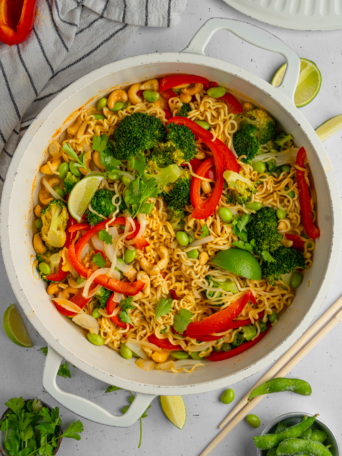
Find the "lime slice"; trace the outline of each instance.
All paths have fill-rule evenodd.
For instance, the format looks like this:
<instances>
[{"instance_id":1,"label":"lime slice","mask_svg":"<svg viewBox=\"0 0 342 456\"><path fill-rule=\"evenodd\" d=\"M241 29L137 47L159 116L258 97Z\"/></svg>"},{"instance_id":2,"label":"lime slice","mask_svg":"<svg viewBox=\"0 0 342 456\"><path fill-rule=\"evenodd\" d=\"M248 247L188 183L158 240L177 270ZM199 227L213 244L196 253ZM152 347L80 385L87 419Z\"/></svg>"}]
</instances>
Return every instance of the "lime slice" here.
<instances>
[{"instance_id":1,"label":"lime slice","mask_svg":"<svg viewBox=\"0 0 342 456\"><path fill-rule=\"evenodd\" d=\"M336 133L341 129L342 129L342 114L339 115L334 117L328 120L316 129L316 133L321 141L324 141L329 138Z\"/></svg>"},{"instance_id":2,"label":"lime slice","mask_svg":"<svg viewBox=\"0 0 342 456\"><path fill-rule=\"evenodd\" d=\"M186 409L184 401L182 396L160 396L161 406L166 416L172 424L174 424L178 429L182 430L185 424L186 420Z\"/></svg>"},{"instance_id":3,"label":"lime slice","mask_svg":"<svg viewBox=\"0 0 342 456\"><path fill-rule=\"evenodd\" d=\"M210 262L219 267L235 274L242 277L254 280L261 280L262 276L261 269L260 265L254 256L250 253L244 250L236 248L232 248L218 252L215 256Z\"/></svg>"},{"instance_id":4,"label":"lime slice","mask_svg":"<svg viewBox=\"0 0 342 456\"><path fill-rule=\"evenodd\" d=\"M320 90L322 78L319 70L315 63L309 60L305 59L301 59L301 64L300 73L294 97L294 100L296 107L302 107L306 105L312 101L316 96ZM280 67L273 78L272 83L271 81L272 86L277 87L281 84L284 76L287 64Z\"/></svg>"},{"instance_id":5,"label":"lime slice","mask_svg":"<svg viewBox=\"0 0 342 456\"><path fill-rule=\"evenodd\" d=\"M73 218L80 222L83 215L87 209L90 202L95 193L99 186L104 176L91 176L84 178L75 185L70 194L68 202L68 207L69 211Z\"/></svg>"},{"instance_id":6,"label":"lime slice","mask_svg":"<svg viewBox=\"0 0 342 456\"><path fill-rule=\"evenodd\" d=\"M14 304L10 305L4 313L3 320L3 326L6 333L10 340L17 345L23 347L32 347L33 345L23 321Z\"/></svg>"}]
</instances>

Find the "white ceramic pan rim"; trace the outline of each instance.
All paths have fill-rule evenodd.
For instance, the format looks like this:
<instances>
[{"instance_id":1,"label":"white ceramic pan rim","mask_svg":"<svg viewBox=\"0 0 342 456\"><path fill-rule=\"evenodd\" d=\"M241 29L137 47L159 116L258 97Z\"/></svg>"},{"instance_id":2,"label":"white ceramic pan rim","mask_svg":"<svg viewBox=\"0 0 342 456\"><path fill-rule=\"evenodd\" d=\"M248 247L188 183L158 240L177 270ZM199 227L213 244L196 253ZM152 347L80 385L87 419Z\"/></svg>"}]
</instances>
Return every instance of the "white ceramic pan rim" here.
<instances>
[{"instance_id":1,"label":"white ceramic pan rim","mask_svg":"<svg viewBox=\"0 0 342 456\"><path fill-rule=\"evenodd\" d=\"M72 84L54 99L48 105L31 125L22 140L14 156L6 178L2 200L1 238L5 264L11 285L19 302L28 317L32 309L20 285L11 255L10 238L8 223L10 212L11 185L22 158L34 135L38 134L45 121L64 100L73 96L78 90L92 84L106 74L142 65L148 65L166 62L181 62L204 66L211 69L218 69L242 79L276 100L293 117L312 144L323 167L331 170L325 174L332 202L333 214L333 236L329 263L318 294L304 318L286 339L270 353L247 368L235 374L199 384L191 384L191 376L189 376L189 384L182 386L175 385L165 386L148 385L138 381L129 381L111 375L79 359L73 352L54 338L37 317L32 322L38 332L48 343L50 347L44 373L44 386L58 401L78 414L103 424L122 426L127 426L133 423L156 394L176 395L181 394L195 394L213 390L227 386L227 377L230 384L240 381L257 372L279 358L301 336L317 313L327 294L336 268L339 254L341 237L341 219L339 193L329 160L321 143L311 126L293 104L293 96L299 72L299 58L279 39L257 27L242 22L225 19L210 19L199 31L183 53L169 53L145 55L131 58L110 64L89 74ZM275 88L256 76L236 66L204 55L204 49L213 32L223 28L229 30L238 36L262 48L281 53L288 61L288 69L281 87ZM115 417L100 407L82 398L61 391L56 383L56 376L59 364L63 357L85 372L105 382L140 393L134 403L136 407L122 417Z\"/></svg>"}]
</instances>

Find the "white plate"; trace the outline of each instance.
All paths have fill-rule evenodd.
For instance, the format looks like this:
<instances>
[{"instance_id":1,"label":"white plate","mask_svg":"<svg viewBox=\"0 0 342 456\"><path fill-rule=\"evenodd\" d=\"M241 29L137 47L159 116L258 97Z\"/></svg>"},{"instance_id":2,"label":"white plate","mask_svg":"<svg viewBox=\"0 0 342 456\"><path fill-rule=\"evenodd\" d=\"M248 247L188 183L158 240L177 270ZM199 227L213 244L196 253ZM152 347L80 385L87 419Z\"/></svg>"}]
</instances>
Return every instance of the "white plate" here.
<instances>
[{"instance_id":1,"label":"white plate","mask_svg":"<svg viewBox=\"0 0 342 456\"><path fill-rule=\"evenodd\" d=\"M223 0L229 5L244 14L260 21L273 25L286 28L300 30L329 30L342 29L342 0Z\"/></svg>"}]
</instances>

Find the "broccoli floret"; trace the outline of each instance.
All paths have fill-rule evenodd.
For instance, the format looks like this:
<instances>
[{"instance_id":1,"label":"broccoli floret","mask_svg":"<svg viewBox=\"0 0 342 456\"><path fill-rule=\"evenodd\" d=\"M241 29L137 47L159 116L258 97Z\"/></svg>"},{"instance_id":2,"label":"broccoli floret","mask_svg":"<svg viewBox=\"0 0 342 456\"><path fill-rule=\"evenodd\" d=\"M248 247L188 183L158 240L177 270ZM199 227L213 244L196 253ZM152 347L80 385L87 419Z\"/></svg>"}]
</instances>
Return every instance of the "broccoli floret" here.
<instances>
[{"instance_id":1,"label":"broccoli floret","mask_svg":"<svg viewBox=\"0 0 342 456\"><path fill-rule=\"evenodd\" d=\"M298 268L305 269L305 259L302 253L297 251L293 248L288 248L281 246L272 253L273 262L269 261L263 262L262 266L262 270L263 276L269 283L273 284L280 279L283 274L286 274L294 271Z\"/></svg>"},{"instance_id":2,"label":"broccoli floret","mask_svg":"<svg viewBox=\"0 0 342 456\"><path fill-rule=\"evenodd\" d=\"M267 323L266 323L261 320L261 321L258 322L258 324L260 329L260 333L262 333L266 331L267 329Z\"/></svg>"},{"instance_id":3,"label":"broccoli floret","mask_svg":"<svg viewBox=\"0 0 342 456\"><path fill-rule=\"evenodd\" d=\"M286 134L286 133L282 131L277 134L274 141L277 146L278 146L280 150L284 150L290 148L294 146L293 137L291 134Z\"/></svg>"},{"instance_id":4,"label":"broccoli floret","mask_svg":"<svg viewBox=\"0 0 342 456\"><path fill-rule=\"evenodd\" d=\"M169 186L165 190L162 195L169 208L175 211L183 210L186 206L190 204L190 186L191 176L188 170L182 170L179 179Z\"/></svg>"},{"instance_id":5,"label":"broccoli floret","mask_svg":"<svg viewBox=\"0 0 342 456\"><path fill-rule=\"evenodd\" d=\"M164 168L163 165L166 164L162 162L162 156L152 154L148 159L147 167L145 171L145 175L147 179L154 178L157 182L159 189L163 190L170 184L178 180L181 174L181 169L175 164L170 164Z\"/></svg>"},{"instance_id":6,"label":"broccoli floret","mask_svg":"<svg viewBox=\"0 0 342 456\"><path fill-rule=\"evenodd\" d=\"M81 179L77 177L69 171L68 171L64 180L63 184L66 192L69 194L73 188L80 180Z\"/></svg>"},{"instance_id":7,"label":"broccoli floret","mask_svg":"<svg viewBox=\"0 0 342 456\"><path fill-rule=\"evenodd\" d=\"M147 172L154 173L154 168L157 167L165 167L174 164L174 162L172 158L172 156L167 153L168 151L165 146L166 145L161 143L153 149L150 154L146 159L147 163Z\"/></svg>"},{"instance_id":8,"label":"broccoli floret","mask_svg":"<svg viewBox=\"0 0 342 456\"><path fill-rule=\"evenodd\" d=\"M69 217L68 211L66 205L60 200L53 200L49 203L48 207L43 210L41 214L41 219L43 224L41 230L41 237L44 242L49 249L54 248L60 248L64 246L66 239L66 228Z\"/></svg>"},{"instance_id":9,"label":"broccoli floret","mask_svg":"<svg viewBox=\"0 0 342 456\"><path fill-rule=\"evenodd\" d=\"M275 120L271 117L267 111L261 108L254 108L250 111L249 111L243 121L244 124L250 124L255 126L256 128L254 135L260 144L264 144L271 140L274 135L276 131L276 124Z\"/></svg>"},{"instance_id":10,"label":"broccoli floret","mask_svg":"<svg viewBox=\"0 0 342 456\"><path fill-rule=\"evenodd\" d=\"M106 189L100 189L95 192L90 204L92 209L101 215L107 218L116 208L112 203L112 199L114 195L113 191ZM104 220L104 219L87 209L86 213L86 217L88 221L91 225L96 225Z\"/></svg>"},{"instance_id":11,"label":"broccoli floret","mask_svg":"<svg viewBox=\"0 0 342 456\"><path fill-rule=\"evenodd\" d=\"M246 339L243 332L236 332L234 336L234 339L232 343L231 344L233 348L236 348L243 344L245 341L246 343Z\"/></svg>"},{"instance_id":12,"label":"broccoli floret","mask_svg":"<svg viewBox=\"0 0 342 456\"><path fill-rule=\"evenodd\" d=\"M205 277L207 278L209 287L214 288L219 288L223 290L224 291L229 292L234 294L238 293L238 290L235 283L229 280L228 280L224 282L217 282L210 276ZM221 297L223 293L219 292L205 290L205 295L208 299L213 298L215 300ZM213 300L212 305L218 305L220 306L224 304L223 302L219 303L215 303Z\"/></svg>"},{"instance_id":13,"label":"broccoli floret","mask_svg":"<svg viewBox=\"0 0 342 456\"><path fill-rule=\"evenodd\" d=\"M233 135L233 142L234 148L239 157L246 154L246 158L242 158L241 161L248 163L256 156L259 150L260 145L258 140L256 139L255 134L257 130L256 126L249 124L245 125Z\"/></svg>"},{"instance_id":14,"label":"broccoli floret","mask_svg":"<svg viewBox=\"0 0 342 456\"><path fill-rule=\"evenodd\" d=\"M162 153L167 155L169 160L173 163L180 165L193 159L197 152L195 140L195 136L189 128L184 125L179 125L172 123L168 125L167 142L159 145L162 151Z\"/></svg>"},{"instance_id":15,"label":"broccoli floret","mask_svg":"<svg viewBox=\"0 0 342 456\"><path fill-rule=\"evenodd\" d=\"M185 213L183 210L179 209L174 209L170 207L167 208L167 213L168 221L171 225L175 231L181 230L184 226L185 222Z\"/></svg>"},{"instance_id":16,"label":"broccoli floret","mask_svg":"<svg viewBox=\"0 0 342 456\"><path fill-rule=\"evenodd\" d=\"M61 258L58 252L53 250L51 251L47 251L43 254L38 254L37 253L36 258L38 262L37 269L42 279L48 283L49 283L53 282L49 280L47 278L48 275L53 274L58 270ZM50 274L46 274L42 273L39 269L39 265L44 262L50 267Z\"/></svg>"},{"instance_id":17,"label":"broccoli floret","mask_svg":"<svg viewBox=\"0 0 342 456\"><path fill-rule=\"evenodd\" d=\"M107 304L107 302L109 298L112 293L112 291L103 287L102 287L98 293L97 292L95 296L98 300L101 308L105 308Z\"/></svg>"},{"instance_id":18,"label":"broccoli floret","mask_svg":"<svg viewBox=\"0 0 342 456\"><path fill-rule=\"evenodd\" d=\"M188 112L192 111L191 110L191 108L189 104L187 103L183 103L183 104L179 112L176 116L187 117Z\"/></svg>"},{"instance_id":19,"label":"broccoli floret","mask_svg":"<svg viewBox=\"0 0 342 456\"><path fill-rule=\"evenodd\" d=\"M261 145L258 152L258 155L268 153L277 153L279 152L278 147L272 139L265 144Z\"/></svg>"},{"instance_id":20,"label":"broccoli floret","mask_svg":"<svg viewBox=\"0 0 342 456\"><path fill-rule=\"evenodd\" d=\"M225 171L223 175L228 185L227 199L227 203L236 204L240 204L242 205L250 201L252 194L256 193L257 190L254 182L253 182L241 174L231 171Z\"/></svg>"},{"instance_id":21,"label":"broccoli floret","mask_svg":"<svg viewBox=\"0 0 342 456\"><path fill-rule=\"evenodd\" d=\"M166 130L160 119L152 115L150 116L147 114L138 112L124 118L120 123L114 132L114 141L115 139L114 152L115 156L121 160L127 160L131 157L135 156L140 152L152 149L159 142L164 142L166 135Z\"/></svg>"},{"instance_id":22,"label":"broccoli floret","mask_svg":"<svg viewBox=\"0 0 342 456\"><path fill-rule=\"evenodd\" d=\"M263 207L258 211L250 215L249 221L246 226L247 234L249 243L254 239L255 251L262 255L262 251L273 252L281 246L281 242L283 235L278 232L277 227L277 222L276 211L270 207Z\"/></svg>"}]
</instances>

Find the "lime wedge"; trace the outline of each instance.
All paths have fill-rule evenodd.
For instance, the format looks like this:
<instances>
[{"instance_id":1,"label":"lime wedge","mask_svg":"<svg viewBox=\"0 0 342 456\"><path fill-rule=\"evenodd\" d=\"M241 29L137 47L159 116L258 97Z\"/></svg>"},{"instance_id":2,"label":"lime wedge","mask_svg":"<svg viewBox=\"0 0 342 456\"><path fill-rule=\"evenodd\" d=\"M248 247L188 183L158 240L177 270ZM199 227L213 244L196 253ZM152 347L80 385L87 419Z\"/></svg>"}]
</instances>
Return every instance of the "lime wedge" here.
<instances>
[{"instance_id":1,"label":"lime wedge","mask_svg":"<svg viewBox=\"0 0 342 456\"><path fill-rule=\"evenodd\" d=\"M70 194L68 202L68 207L69 211L73 218L80 222L83 215L87 209L90 202L95 193L99 186L104 176L91 176L84 178L75 185Z\"/></svg>"},{"instance_id":2,"label":"lime wedge","mask_svg":"<svg viewBox=\"0 0 342 456\"><path fill-rule=\"evenodd\" d=\"M3 320L3 326L6 333L10 340L17 345L23 347L32 347L33 345L23 321L14 304L10 305L4 313Z\"/></svg>"},{"instance_id":3,"label":"lime wedge","mask_svg":"<svg viewBox=\"0 0 342 456\"><path fill-rule=\"evenodd\" d=\"M328 120L316 129L316 133L321 141L324 141L329 138L336 133L341 129L342 129L342 114L339 115L334 117Z\"/></svg>"},{"instance_id":4,"label":"lime wedge","mask_svg":"<svg viewBox=\"0 0 342 456\"><path fill-rule=\"evenodd\" d=\"M182 396L160 396L160 400L161 406L166 416L172 424L174 424L178 429L182 430L185 424L186 420L186 409L184 401Z\"/></svg>"},{"instance_id":5,"label":"lime wedge","mask_svg":"<svg viewBox=\"0 0 342 456\"><path fill-rule=\"evenodd\" d=\"M235 274L242 277L254 280L261 280L262 276L261 269L260 265L254 256L250 253L244 250L236 248L230 248L230 249L221 251L217 253L211 261L211 263L219 267Z\"/></svg>"},{"instance_id":6,"label":"lime wedge","mask_svg":"<svg viewBox=\"0 0 342 456\"><path fill-rule=\"evenodd\" d=\"M319 91L321 86L322 79L321 74L318 68L315 63L309 60L301 58L301 64L300 73L294 97L294 100L296 107L302 107L308 104L315 98ZM287 64L280 67L274 76L272 82L271 81L272 86L277 87L281 84L284 76Z\"/></svg>"}]
</instances>

